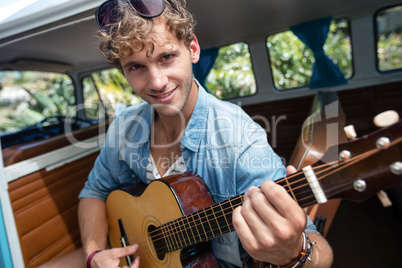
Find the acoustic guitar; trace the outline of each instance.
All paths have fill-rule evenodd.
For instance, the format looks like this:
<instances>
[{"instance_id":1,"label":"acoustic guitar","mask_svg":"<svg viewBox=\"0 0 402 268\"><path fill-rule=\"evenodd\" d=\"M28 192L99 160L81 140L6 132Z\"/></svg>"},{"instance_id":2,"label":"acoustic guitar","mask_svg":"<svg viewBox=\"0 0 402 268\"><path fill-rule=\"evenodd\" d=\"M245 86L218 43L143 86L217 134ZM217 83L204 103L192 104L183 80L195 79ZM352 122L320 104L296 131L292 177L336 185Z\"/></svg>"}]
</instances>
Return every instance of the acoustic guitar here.
<instances>
[{"instance_id":1,"label":"acoustic guitar","mask_svg":"<svg viewBox=\"0 0 402 268\"><path fill-rule=\"evenodd\" d=\"M201 178L191 172L152 181L148 186L138 185L129 189L111 191L106 203L109 225L109 238L112 247L119 247L130 244L139 243L138 253L141 258L141 267L219 267L211 253L205 252L211 239L233 232L232 217L233 210L243 203L243 195L236 196L225 201L215 204ZM360 202L380 191L402 183L402 164L401 160L402 148L402 120L395 124L346 143L330 147L320 161L276 182L284 188L302 208L317 203L323 203L330 199L343 199ZM132 256L121 261L123 263L132 261Z\"/></svg>"}]
</instances>

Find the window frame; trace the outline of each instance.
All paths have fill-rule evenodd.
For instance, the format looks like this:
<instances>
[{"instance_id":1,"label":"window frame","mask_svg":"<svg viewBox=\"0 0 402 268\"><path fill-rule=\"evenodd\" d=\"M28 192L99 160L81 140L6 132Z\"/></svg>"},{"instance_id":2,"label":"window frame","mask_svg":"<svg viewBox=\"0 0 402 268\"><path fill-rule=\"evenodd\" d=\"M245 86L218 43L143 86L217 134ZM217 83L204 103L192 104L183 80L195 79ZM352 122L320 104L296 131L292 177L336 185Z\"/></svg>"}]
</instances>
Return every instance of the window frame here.
<instances>
[{"instance_id":1,"label":"window frame","mask_svg":"<svg viewBox=\"0 0 402 268\"><path fill-rule=\"evenodd\" d=\"M257 81L257 76L255 70L253 58L253 53L251 53L250 46L251 45L247 42L243 40L237 42L220 45L219 48L225 47L236 44L242 43L246 44L248 48L248 52L250 55L251 70L253 74L254 78L255 86L255 92L251 94L243 96L239 96L224 98L223 98L219 100L232 102L232 101L245 98L249 98L254 96L258 94L259 90L259 87ZM209 92L210 90L209 88L205 88L210 94L217 98L215 95ZM206 81L208 77L210 73L209 72L206 79ZM213 66L212 67L210 71L212 70Z\"/></svg>"},{"instance_id":2,"label":"window frame","mask_svg":"<svg viewBox=\"0 0 402 268\"><path fill-rule=\"evenodd\" d=\"M385 10L394 8L399 6L402 7L402 2L398 4L383 7L379 9L374 13L373 18L373 29L374 41L374 45L375 49L374 54L376 64L375 65L376 71L381 75L393 74L395 73L402 72L402 65L400 69L395 69L383 71L380 70L378 52L378 40L379 36L378 34L377 17L379 13L384 11Z\"/></svg>"},{"instance_id":3,"label":"window frame","mask_svg":"<svg viewBox=\"0 0 402 268\"><path fill-rule=\"evenodd\" d=\"M272 68L270 53L269 49L267 45L268 41L268 37L289 31L292 31L289 29L286 30L278 31L270 34L266 36L265 41L265 47L267 55L268 62L269 68L271 74L271 78L273 89L275 92L280 93L289 92L294 90L307 89L311 90L310 89L308 84L290 88L283 88L281 89L276 87L275 82L274 74ZM351 75L349 78L344 77L348 81L349 81L355 77L356 73L354 57L353 40L353 36L351 24L351 20L349 17L345 16L340 16L342 17L332 18L332 21L344 20L347 22L348 26L348 31L350 40L351 58L351 63L350 65L352 70ZM340 69L339 65L338 66Z\"/></svg>"}]
</instances>

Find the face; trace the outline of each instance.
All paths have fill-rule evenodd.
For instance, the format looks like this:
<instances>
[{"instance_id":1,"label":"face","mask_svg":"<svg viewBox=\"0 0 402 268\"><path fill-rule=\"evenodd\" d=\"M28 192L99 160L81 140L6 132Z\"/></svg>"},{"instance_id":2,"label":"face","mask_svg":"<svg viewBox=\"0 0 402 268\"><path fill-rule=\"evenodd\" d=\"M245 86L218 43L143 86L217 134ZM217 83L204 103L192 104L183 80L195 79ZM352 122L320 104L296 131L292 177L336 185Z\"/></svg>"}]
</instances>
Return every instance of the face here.
<instances>
[{"instance_id":1,"label":"face","mask_svg":"<svg viewBox=\"0 0 402 268\"><path fill-rule=\"evenodd\" d=\"M121 58L120 60L124 75L135 93L154 107L159 116L173 116L179 113L191 113L194 108L197 96L197 87L193 79L192 68L192 64L197 62L199 59L200 48L196 38L191 42L190 47L186 46L176 38L174 34L168 30L166 24L155 19L155 25L153 31L155 42L155 47L151 56L147 55L147 48L128 57Z\"/></svg>"}]
</instances>

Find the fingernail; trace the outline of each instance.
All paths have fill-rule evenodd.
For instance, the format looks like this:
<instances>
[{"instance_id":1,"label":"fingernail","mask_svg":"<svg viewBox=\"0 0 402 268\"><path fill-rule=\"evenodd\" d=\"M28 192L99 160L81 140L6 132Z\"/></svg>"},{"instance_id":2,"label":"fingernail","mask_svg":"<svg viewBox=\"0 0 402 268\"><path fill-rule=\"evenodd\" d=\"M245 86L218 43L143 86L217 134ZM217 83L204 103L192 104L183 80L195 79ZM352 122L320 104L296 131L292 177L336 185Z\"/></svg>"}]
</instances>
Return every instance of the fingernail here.
<instances>
[{"instance_id":1,"label":"fingernail","mask_svg":"<svg viewBox=\"0 0 402 268\"><path fill-rule=\"evenodd\" d=\"M244 199L250 198L249 197L249 191L248 189L244 195Z\"/></svg>"}]
</instances>

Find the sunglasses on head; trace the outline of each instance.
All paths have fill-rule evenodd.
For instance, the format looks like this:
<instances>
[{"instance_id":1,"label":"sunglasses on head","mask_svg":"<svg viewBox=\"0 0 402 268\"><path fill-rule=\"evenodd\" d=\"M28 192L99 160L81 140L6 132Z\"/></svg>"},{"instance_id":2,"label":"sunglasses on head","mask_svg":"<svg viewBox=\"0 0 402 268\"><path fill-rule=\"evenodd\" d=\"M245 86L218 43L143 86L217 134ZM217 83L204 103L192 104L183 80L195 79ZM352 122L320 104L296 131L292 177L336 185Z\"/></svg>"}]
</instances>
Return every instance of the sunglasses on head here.
<instances>
[{"instance_id":1,"label":"sunglasses on head","mask_svg":"<svg viewBox=\"0 0 402 268\"><path fill-rule=\"evenodd\" d=\"M117 22L121 19L121 15L118 9L118 4L117 0L109 0L102 3L96 10L95 15L98 26L101 30L106 30L107 26L113 24ZM159 16L162 14L165 8L165 0L123 0L123 2L129 3L132 8L141 16L147 18L151 18ZM180 13L176 6L171 0L167 0L178 13Z\"/></svg>"}]
</instances>

